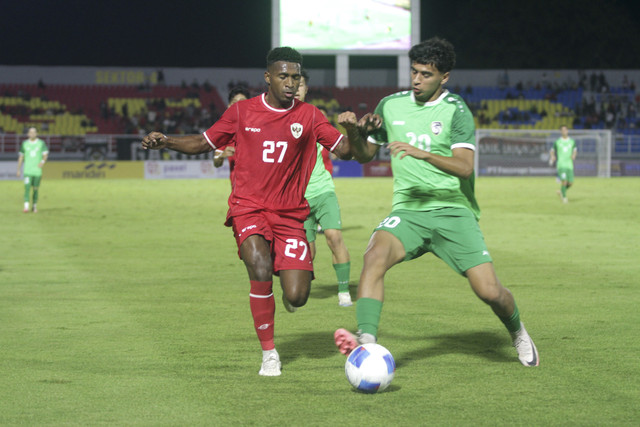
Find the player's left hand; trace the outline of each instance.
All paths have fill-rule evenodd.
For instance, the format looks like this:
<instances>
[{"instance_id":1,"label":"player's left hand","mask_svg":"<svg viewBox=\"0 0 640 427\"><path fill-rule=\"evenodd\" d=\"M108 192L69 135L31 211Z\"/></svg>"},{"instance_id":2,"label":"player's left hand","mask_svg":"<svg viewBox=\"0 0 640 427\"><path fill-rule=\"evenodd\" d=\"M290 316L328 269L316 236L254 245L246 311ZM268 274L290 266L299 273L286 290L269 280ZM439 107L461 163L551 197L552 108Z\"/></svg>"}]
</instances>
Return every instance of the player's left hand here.
<instances>
[{"instance_id":1,"label":"player's left hand","mask_svg":"<svg viewBox=\"0 0 640 427\"><path fill-rule=\"evenodd\" d=\"M395 157L397 154L402 153L399 159L402 159L408 155L417 159L426 160L429 156L428 152L413 146L409 144L404 142L396 141L389 143L387 147L389 148L391 155Z\"/></svg>"},{"instance_id":2,"label":"player's left hand","mask_svg":"<svg viewBox=\"0 0 640 427\"><path fill-rule=\"evenodd\" d=\"M382 126L382 118L378 114L366 113L358 122L358 127L363 131L368 134L378 129Z\"/></svg>"}]
</instances>

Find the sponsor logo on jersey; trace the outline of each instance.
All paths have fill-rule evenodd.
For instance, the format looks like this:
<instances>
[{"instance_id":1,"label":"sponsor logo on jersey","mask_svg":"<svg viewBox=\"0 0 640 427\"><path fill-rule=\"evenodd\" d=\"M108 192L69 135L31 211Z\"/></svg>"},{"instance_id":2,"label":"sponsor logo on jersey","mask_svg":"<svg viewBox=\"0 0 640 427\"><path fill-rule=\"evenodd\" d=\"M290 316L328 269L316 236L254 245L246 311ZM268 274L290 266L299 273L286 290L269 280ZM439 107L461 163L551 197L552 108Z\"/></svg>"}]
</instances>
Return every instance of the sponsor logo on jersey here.
<instances>
[{"instance_id":1,"label":"sponsor logo on jersey","mask_svg":"<svg viewBox=\"0 0 640 427\"><path fill-rule=\"evenodd\" d=\"M431 130L434 135L438 135L441 133L442 129L442 122L438 121L435 121L431 123Z\"/></svg>"},{"instance_id":2,"label":"sponsor logo on jersey","mask_svg":"<svg viewBox=\"0 0 640 427\"><path fill-rule=\"evenodd\" d=\"M291 131L294 138L299 139L302 134L303 130L303 126L299 123L295 123L291 125Z\"/></svg>"},{"instance_id":3,"label":"sponsor logo on jersey","mask_svg":"<svg viewBox=\"0 0 640 427\"><path fill-rule=\"evenodd\" d=\"M257 226L255 225L251 225L249 226L248 226L242 229L240 234L244 233L246 231L257 228Z\"/></svg>"},{"instance_id":4,"label":"sponsor logo on jersey","mask_svg":"<svg viewBox=\"0 0 640 427\"><path fill-rule=\"evenodd\" d=\"M483 250L482 255L485 256L489 256L489 252L487 250Z\"/></svg>"},{"instance_id":5,"label":"sponsor logo on jersey","mask_svg":"<svg viewBox=\"0 0 640 427\"><path fill-rule=\"evenodd\" d=\"M246 127L245 126L245 131L257 133L261 132L261 130L260 128Z\"/></svg>"},{"instance_id":6,"label":"sponsor logo on jersey","mask_svg":"<svg viewBox=\"0 0 640 427\"><path fill-rule=\"evenodd\" d=\"M396 120L391 123L394 125L405 125L405 121Z\"/></svg>"}]
</instances>

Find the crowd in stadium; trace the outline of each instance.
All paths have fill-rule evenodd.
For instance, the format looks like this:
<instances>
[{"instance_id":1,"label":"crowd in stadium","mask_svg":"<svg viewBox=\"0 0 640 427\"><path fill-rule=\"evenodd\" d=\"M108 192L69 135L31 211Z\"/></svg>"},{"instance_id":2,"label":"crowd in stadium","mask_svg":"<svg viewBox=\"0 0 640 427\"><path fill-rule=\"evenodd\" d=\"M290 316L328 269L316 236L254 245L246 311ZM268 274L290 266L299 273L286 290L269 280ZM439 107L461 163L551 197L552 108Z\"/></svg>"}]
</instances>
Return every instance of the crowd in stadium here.
<instances>
[{"instance_id":1,"label":"crowd in stadium","mask_svg":"<svg viewBox=\"0 0 640 427\"><path fill-rule=\"evenodd\" d=\"M184 80L172 97L166 97L156 93L156 87L166 87L163 78L156 86L144 85L134 88L127 99L119 103L103 98L97 102L89 92L87 99L75 105L65 104L63 99L57 100L51 90L55 85L47 85L41 80L36 84L15 88L5 87L0 89L3 96L0 100L0 115L5 117L0 123L0 133L20 133L35 124L43 134L54 134L55 130L48 127L54 116L69 115L79 116L79 127L73 134L100 133L144 134L152 131L158 131L168 134L182 134L201 133L219 118L223 107L211 101L211 95L218 91L207 81L200 85L195 79L190 85ZM478 127L499 127L515 128L541 120L549 114L569 120L568 124L577 129L614 129L623 134L640 134L640 124L637 112L640 101L640 93L636 93L636 84L625 76L621 87L610 86L603 72L590 74L578 72L578 80L552 84L544 75L537 81L517 82L510 86L507 72L499 76L497 86L492 88L465 86L454 86L451 90L462 95L474 113ZM546 100L563 105L567 109L550 111L536 103L526 104L526 108L506 107L501 103L498 112L489 113L488 101L499 100ZM356 106L341 104L338 100L325 100L330 113L336 113ZM312 88L310 95L312 102L315 95L324 99L332 92L319 88ZM6 124L8 118L13 118L24 125L10 130ZM228 88L248 85L247 81L229 81ZM253 96L260 93L263 88L249 88ZM135 106L130 100L137 98ZM34 116L41 123L34 123Z\"/></svg>"}]
</instances>

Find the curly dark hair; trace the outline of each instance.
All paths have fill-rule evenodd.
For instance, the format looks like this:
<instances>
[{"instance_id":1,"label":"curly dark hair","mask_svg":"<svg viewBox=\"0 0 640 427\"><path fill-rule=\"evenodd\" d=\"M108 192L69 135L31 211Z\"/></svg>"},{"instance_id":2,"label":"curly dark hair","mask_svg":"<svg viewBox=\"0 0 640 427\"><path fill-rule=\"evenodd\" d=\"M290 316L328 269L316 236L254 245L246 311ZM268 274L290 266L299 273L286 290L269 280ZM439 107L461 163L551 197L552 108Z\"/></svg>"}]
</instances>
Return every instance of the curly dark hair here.
<instances>
[{"instance_id":1,"label":"curly dark hair","mask_svg":"<svg viewBox=\"0 0 640 427\"><path fill-rule=\"evenodd\" d=\"M455 53L454 46L448 41L442 38L437 37L433 37L412 47L409 52L409 57L411 61L420 64L429 64L434 66L439 71L443 73L451 71L455 64Z\"/></svg>"},{"instance_id":2,"label":"curly dark hair","mask_svg":"<svg viewBox=\"0 0 640 427\"><path fill-rule=\"evenodd\" d=\"M246 87L242 86L236 86L231 89L228 95L228 102L232 102L231 101L236 95L240 94L244 95L246 99L252 98L251 97L251 95L249 91Z\"/></svg>"},{"instance_id":3,"label":"curly dark hair","mask_svg":"<svg viewBox=\"0 0 640 427\"><path fill-rule=\"evenodd\" d=\"M267 68L274 63L280 61L290 62L297 63L302 65L302 55L296 50L290 47L277 47L268 52L267 58Z\"/></svg>"}]
</instances>

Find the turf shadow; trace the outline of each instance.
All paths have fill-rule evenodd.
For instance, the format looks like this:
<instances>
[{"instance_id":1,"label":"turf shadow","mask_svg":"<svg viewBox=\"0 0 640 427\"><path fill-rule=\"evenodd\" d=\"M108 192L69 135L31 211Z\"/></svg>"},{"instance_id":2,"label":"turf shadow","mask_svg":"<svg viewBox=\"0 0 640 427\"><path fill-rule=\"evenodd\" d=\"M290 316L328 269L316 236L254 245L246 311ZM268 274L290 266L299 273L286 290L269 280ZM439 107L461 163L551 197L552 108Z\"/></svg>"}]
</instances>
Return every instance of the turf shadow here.
<instances>
[{"instance_id":1,"label":"turf shadow","mask_svg":"<svg viewBox=\"0 0 640 427\"><path fill-rule=\"evenodd\" d=\"M453 334L438 335L422 337L418 339L426 344L423 348L395 355L396 364L398 367L410 365L413 361L431 358L449 354L462 354L480 357L492 362L497 362L501 363L514 361L516 356L515 351L509 352L510 345L508 340L504 334L479 331L481 332L468 332Z\"/></svg>"},{"instance_id":2,"label":"turf shadow","mask_svg":"<svg viewBox=\"0 0 640 427\"><path fill-rule=\"evenodd\" d=\"M297 334L292 334L285 336L280 336L277 343L277 347L280 357L283 362L290 362L300 358L317 359L321 359L333 357L338 353L334 343L332 333L323 332L313 332Z\"/></svg>"},{"instance_id":3,"label":"turf shadow","mask_svg":"<svg viewBox=\"0 0 640 427\"><path fill-rule=\"evenodd\" d=\"M324 284L320 284L312 283L309 298L318 299L337 298L338 287L337 283ZM355 296L358 284L357 282L350 282L350 292L353 300L355 300Z\"/></svg>"}]
</instances>

